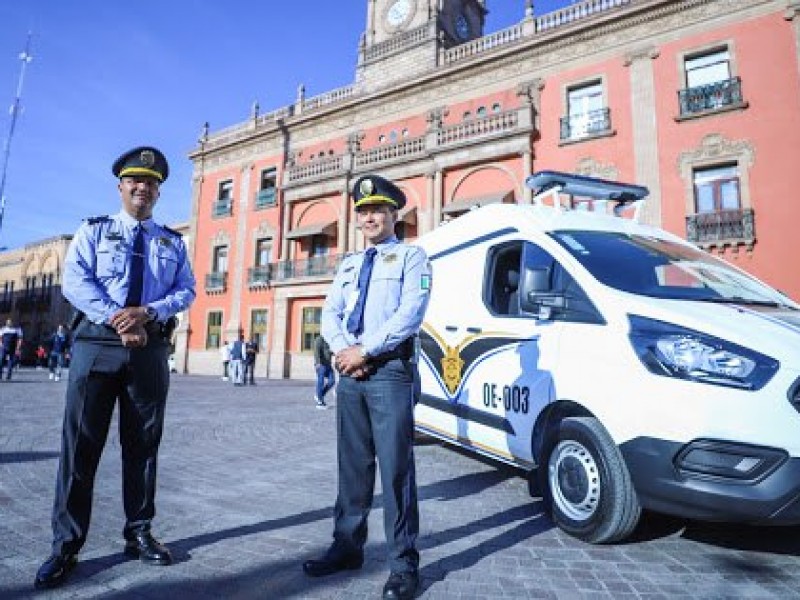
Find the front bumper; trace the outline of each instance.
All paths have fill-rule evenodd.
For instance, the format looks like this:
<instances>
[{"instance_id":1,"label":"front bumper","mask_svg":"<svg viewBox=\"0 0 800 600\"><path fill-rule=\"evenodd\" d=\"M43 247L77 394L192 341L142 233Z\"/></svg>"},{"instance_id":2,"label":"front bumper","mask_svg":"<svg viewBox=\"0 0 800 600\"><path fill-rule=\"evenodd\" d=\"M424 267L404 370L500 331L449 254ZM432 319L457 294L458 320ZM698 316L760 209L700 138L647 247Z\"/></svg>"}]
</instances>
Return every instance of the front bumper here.
<instances>
[{"instance_id":1,"label":"front bumper","mask_svg":"<svg viewBox=\"0 0 800 600\"><path fill-rule=\"evenodd\" d=\"M640 437L624 443L619 447L629 469L641 505L650 510L698 520L770 524L800 524L800 458L793 458L780 449L716 440L698 440L685 444L652 438Z\"/></svg>"}]
</instances>

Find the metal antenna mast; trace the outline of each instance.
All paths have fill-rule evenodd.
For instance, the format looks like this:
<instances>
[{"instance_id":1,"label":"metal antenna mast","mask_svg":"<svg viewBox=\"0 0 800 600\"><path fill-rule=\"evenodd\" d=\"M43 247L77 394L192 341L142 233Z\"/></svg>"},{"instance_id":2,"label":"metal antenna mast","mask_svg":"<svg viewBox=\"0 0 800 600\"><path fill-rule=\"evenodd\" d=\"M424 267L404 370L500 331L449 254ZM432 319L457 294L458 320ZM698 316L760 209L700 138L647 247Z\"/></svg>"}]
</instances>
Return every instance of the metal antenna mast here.
<instances>
[{"instance_id":1,"label":"metal antenna mast","mask_svg":"<svg viewBox=\"0 0 800 600\"><path fill-rule=\"evenodd\" d=\"M2 164L2 170L0 173L0 232L2 229L2 225L5 208L5 186L7 178L7 171L11 147L11 143L15 129L17 118L21 109L21 97L25 73L27 64L31 62L33 58L30 52L31 38L31 34L29 31L25 49L18 57L22 61L14 102L10 109L11 118L8 135L4 144Z\"/></svg>"}]
</instances>

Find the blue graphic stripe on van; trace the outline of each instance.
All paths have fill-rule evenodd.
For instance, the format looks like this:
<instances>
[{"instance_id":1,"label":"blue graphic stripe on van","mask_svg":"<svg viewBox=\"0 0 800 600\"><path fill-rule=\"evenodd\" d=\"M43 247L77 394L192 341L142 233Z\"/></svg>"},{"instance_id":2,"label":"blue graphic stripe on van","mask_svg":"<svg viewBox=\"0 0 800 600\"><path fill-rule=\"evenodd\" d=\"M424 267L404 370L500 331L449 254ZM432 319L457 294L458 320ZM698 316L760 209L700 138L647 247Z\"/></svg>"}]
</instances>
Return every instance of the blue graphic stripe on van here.
<instances>
[{"instance_id":1,"label":"blue graphic stripe on van","mask_svg":"<svg viewBox=\"0 0 800 600\"><path fill-rule=\"evenodd\" d=\"M499 416L490 414L463 404L454 404L444 399L427 394L421 394L420 403L445 413L451 414L459 418L483 425L498 430L510 435L515 435L515 431L509 420Z\"/></svg>"},{"instance_id":2,"label":"blue graphic stripe on van","mask_svg":"<svg viewBox=\"0 0 800 600\"><path fill-rule=\"evenodd\" d=\"M488 234L483 235L430 256L428 260L433 261L448 255L458 252L467 248L511 233L515 233L519 231L517 228L511 227L507 227Z\"/></svg>"}]
</instances>

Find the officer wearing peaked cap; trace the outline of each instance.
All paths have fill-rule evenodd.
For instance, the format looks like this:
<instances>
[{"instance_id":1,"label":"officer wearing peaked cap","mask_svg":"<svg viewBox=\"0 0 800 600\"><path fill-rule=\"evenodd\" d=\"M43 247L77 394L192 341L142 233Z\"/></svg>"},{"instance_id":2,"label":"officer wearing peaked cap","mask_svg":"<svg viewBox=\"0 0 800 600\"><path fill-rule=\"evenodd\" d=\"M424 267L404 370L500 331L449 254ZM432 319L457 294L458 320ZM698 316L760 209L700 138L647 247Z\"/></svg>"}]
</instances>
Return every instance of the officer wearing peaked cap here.
<instances>
[{"instance_id":1,"label":"officer wearing peaked cap","mask_svg":"<svg viewBox=\"0 0 800 600\"><path fill-rule=\"evenodd\" d=\"M381 475L390 576L383 590L383 598L412 598L418 585L419 555L415 547L419 526L413 447L413 412L416 383L415 340L427 307L431 285L431 270L425 253L421 248L400 243L394 233L399 211L406 203L405 194L392 182L376 175L367 175L357 180L352 188L357 223L365 239L366 250L347 257L342 263L332 284L322 312L321 332L335 355L335 364L341 375L337 388L338 456L339 490L335 508L334 542L322 558L304 563L304 571L311 576L325 576L340 570L361 568L367 533L367 520L373 497L376 461Z\"/></svg>"},{"instance_id":2,"label":"officer wearing peaked cap","mask_svg":"<svg viewBox=\"0 0 800 600\"><path fill-rule=\"evenodd\" d=\"M51 588L62 584L73 569L89 528L94 478L115 405L119 405L119 423L123 478L125 554L149 564L171 564L170 551L150 534L150 525L155 513L156 462L162 432L169 377L168 359L169 337L176 314L187 309L195 297L195 281L188 261L187 250L179 234L152 221L152 212L169 173L167 160L157 148L143 146L125 153L114 162L111 170L117 178L123 208L115 215L86 219L73 238L64 263L63 293L76 310L72 325L73 345L52 521L53 533L52 554L36 573L36 588Z\"/></svg>"}]
</instances>

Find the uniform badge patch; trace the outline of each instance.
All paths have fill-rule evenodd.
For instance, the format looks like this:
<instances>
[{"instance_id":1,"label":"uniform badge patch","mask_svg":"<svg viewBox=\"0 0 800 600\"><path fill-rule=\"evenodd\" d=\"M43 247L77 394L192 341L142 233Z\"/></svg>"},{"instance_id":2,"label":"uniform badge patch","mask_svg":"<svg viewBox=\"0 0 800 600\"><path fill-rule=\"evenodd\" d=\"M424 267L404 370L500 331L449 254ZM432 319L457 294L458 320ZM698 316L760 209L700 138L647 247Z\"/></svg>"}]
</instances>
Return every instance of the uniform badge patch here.
<instances>
[{"instance_id":1,"label":"uniform badge patch","mask_svg":"<svg viewBox=\"0 0 800 600\"><path fill-rule=\"evenodd\" d=\"M391 263L397 260L397 255L395 254L388 254L383 257L383 262L386 263Z\"/></svg>"},{"instance_id":2,"label":"uniform badge patch","mask_svg":"<svg viewBox=\"0 0 800 600\"><path fill-rule=\"evenodd\" d=\"M361 182L359 188L359 192L360 190L362 196L368 196L372 195L375 189L374 184L371 179L366 179Z\"/></svg>"},{"instance_id":3,"label":"uniform badge patch","mask_svg":"<svg viewBox=\"0 0 800 600\"><path fill-rule=\"evenodd\" d=\"M169 238L165 237L159 237L158 240L159 245L163 246L170 247L172 246L172 242Z\"/></svg>"},{"instance_id":4,"label":"uniform badge patch","mask_svg":"<svg viewBox=\"0 0 800 600\"><path fill-rule=\"evenodd\" d=\"M430 290L431 286L431 275L429 274L422 274L421 277L420 281L420 285L421 289L426 290Z\"/></svg>"}]
</instances>

